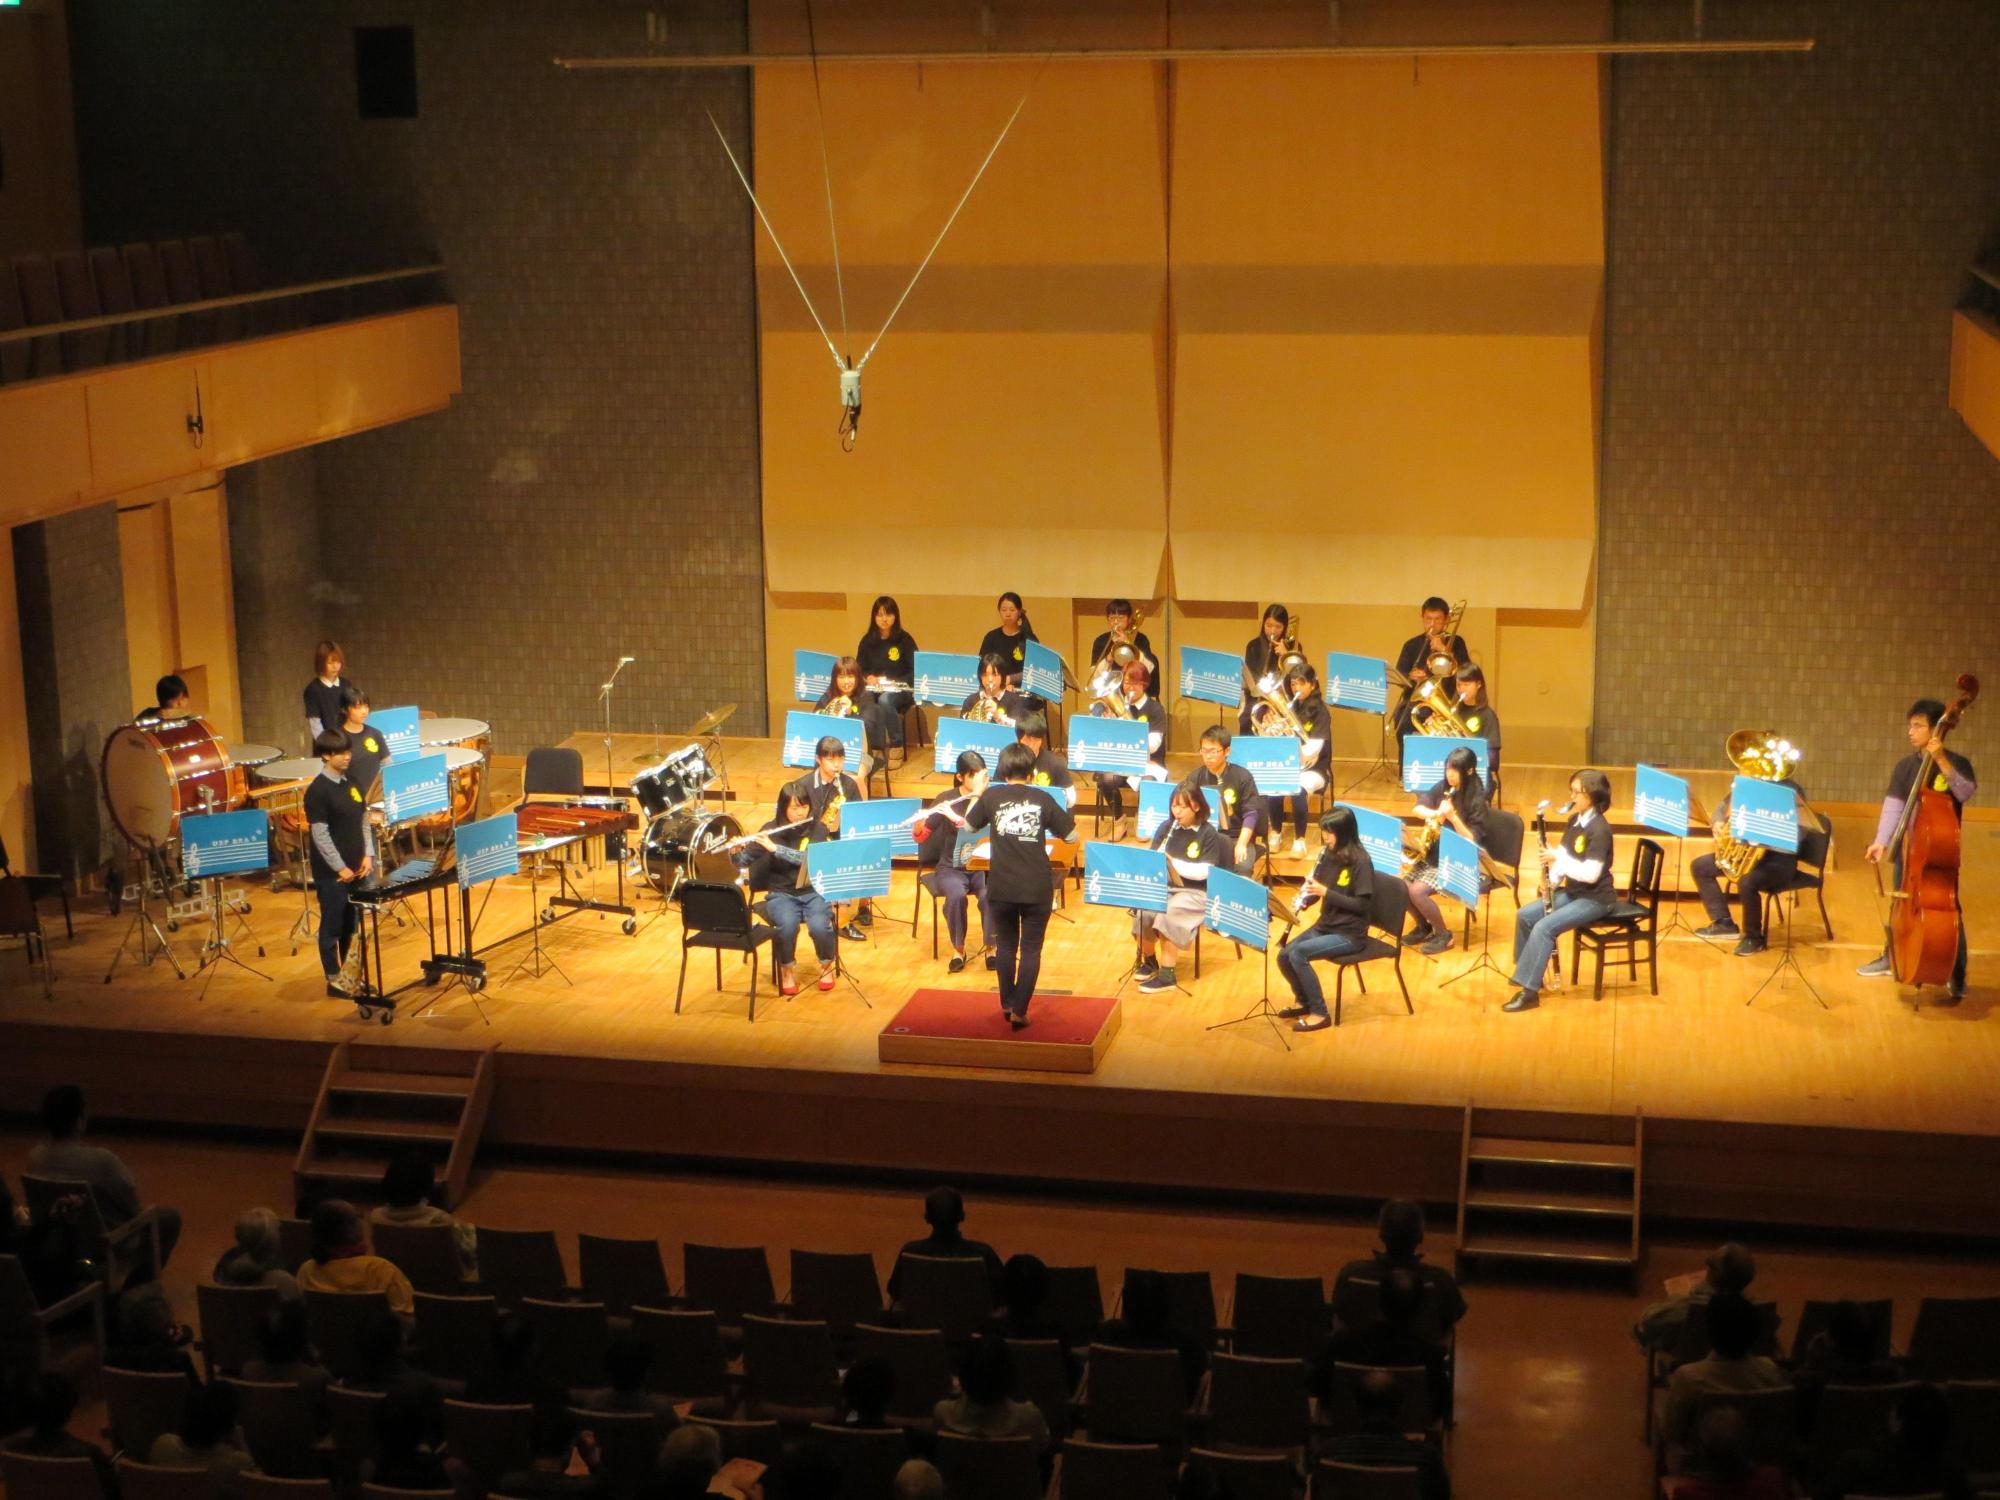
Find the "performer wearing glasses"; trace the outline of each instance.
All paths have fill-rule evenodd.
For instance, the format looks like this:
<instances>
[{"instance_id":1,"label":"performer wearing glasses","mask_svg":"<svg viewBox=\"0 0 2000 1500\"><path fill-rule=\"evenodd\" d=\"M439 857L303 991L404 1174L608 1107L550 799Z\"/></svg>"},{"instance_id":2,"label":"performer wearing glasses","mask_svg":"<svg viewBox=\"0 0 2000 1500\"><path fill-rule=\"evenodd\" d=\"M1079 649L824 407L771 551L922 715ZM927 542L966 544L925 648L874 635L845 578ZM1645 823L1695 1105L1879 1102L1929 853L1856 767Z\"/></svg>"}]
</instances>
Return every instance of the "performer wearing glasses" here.
<instances>
[{"instance_id":1,"label":"performer wearing glasses","mask_svg":"<svg viewBox=\"0 0 2000 1500\"><path fill-rule=\"evenodd\" d=\"M866 687L876 695L884 711L883 727L889 746L903 745L903 716L914 704L914 659L918 643L901 625L899 607L893 596L877 596L871 607L871 627L858 644L855 656Z\"/></svg>"},{"instance_id":2,"label":"performer wearing glasses","mask_svg":"<svg viewBox=\"0 0 2000 1500\"><path fill-rule=\"evenodd\" d=\"M1266 820L1265 801L1257 795L1252 774L1229 761L1230 732L1218 724L1204 728L1199 745L1201 765L1184 783L1199 792L1208 787L1217 787L1220 804L1220 830L1233 841L1232 871L1249 877L1255 865L1254 843Z\"/></svg>"},{"instance_id":3,"label":"performer wearing glasses","mask_svg":"<svg viewBox=\"0 0 2000 1500\"><path fill-rule=\"evenodd\" d=\"M1207 800L1199 790L1184 784L1173 791L1169 818L1154 835L1151 847L1165 852L1173 880L1166 912L1134 911L1134 932L1141 949L1135 972L1140 993L1170 992L1177 988L1177 964L1180 953L1192 947L1205 911L1208 870L1217 865L1228 868L1233 859L1229 840L1212 824Z\"/></svg>"},{"instance_id":4,"label":"performer wearing glasses","mask_svg":"<svg viewBox=\"0 0 2000 1500\"><path fill-rule=\"evenodd\" d=\"M1018 1031L1029 1024L1027 1012L1039 974L1042 945L1053 902L1052 870L1044 840L1051 837L1067 841L1075 831L1072 815L1049 790L1029 784L1035 769L1035 755L1023 742L1003 748L998 767L1002 785L989 785L971 805L966 824L974 830L992 828L988 899L995 921L1000 1006L1012 1027Z\"/></svg>"},{"instance_id":5,"label":"performer wearing glasses","mask_svg":"<svg viewBox=\"0 0 2000 1500\"><path fill-rule=\"evenodd\" d=\"M957 975L967 964L968 896L977 896L982 924L982 940L990 947L994 941L995 925L988 899L988 872L965 869L960 853L958 831L967 827L967 809L990 784L985 760L979 752L967 749L957 758L954 786L931 800L929 816L916 829L920 878L928 870L937 893L943 897L946 925L953 951L947 971ZM997 959L989 953L987 967L997 968Z\"/></svg>"},{"instance_id":6,"label":"performer wearing glasses","mask_svg":"<svg viewBox=\"0 0 2000 1500\"><path fill-rule=\"evenodd\" d=\"M1469 663L1469 652L1461 635L1448 634L1452 607L1441 596L1430 596L1421 605L1422 632L1406 641L1398 654L1396 669L1414 686L1420 686L1432 676L1426 661L1431 655L1448 651L1461 668ZM1414 696L1407 694L1393 721L1399 740L1411 733L1410 711ZM1446 678L1439 686L1448 704L1455 689L1456 678Z\"/></svg>"},{"instance_id":7,"label":"performer wearing glasses","mask_svg":"<svg viewBox=\"0 0 2000 1500\"><path fill-rule=\"evenodd\" d=\"M1613 839L1605 817L1611 798L1609 779L1597 769L1583 769L1570 778L1569 817L1557 848L1539 847L1543 895L1517 913L1512 981L1519 989L1501 1009L1514 1014L1536 1008L1551 957L1562 934L1603 918L1615 904L1611 863Z\"/></svg>"}]
</instances>

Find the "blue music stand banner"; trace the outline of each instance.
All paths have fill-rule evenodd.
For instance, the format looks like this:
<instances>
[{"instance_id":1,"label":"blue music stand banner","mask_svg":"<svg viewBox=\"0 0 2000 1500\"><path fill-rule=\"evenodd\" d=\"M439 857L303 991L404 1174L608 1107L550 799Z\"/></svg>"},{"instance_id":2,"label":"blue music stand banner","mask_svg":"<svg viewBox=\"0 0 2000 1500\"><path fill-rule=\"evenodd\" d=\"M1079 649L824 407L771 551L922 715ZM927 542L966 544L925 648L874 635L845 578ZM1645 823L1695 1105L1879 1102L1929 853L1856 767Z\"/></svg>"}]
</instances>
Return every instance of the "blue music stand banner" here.
<instances>
[{"instance_id":1,"label":"blue music stand banner","mask_svg":"<svg viewBox=\"0 0 2000 1500\"><path fill-rule=\"evenodd\" d=\"M1478 903L1481 885L1478 846L1455 829L1445 825L1441 830L1436 871L1436 888L1471 907Z\"/></svg>"},{"instance_id":2,"label":"blue music stand banner","mask_svg":"<svg viewBox=\"0 0 2000 1500\"><path fill-rule=\"evenodd\" d=\"M1636 767L1634 811L1636 819L1643 826L1679 838L1686 837L1690 826L1690 806L1689 783L1684 779L1642 763Z\"/></svg>"},{"instance_id":3,"label":"blue music stand banner","mask_svg":"<svg viewBox=\"0 0 2000 1500\"><path fill-rule=\"evenodd\" d=\"M1000 751L1017 740L1015 730L1009 725L940 716L934 727L934 772L954 776L959 755L966 750L975 750L984 758L989 774L996 772Z\"/></svg>"},{"instance_id":4,"label":"blue music stand banner","mask_svg":"<svg viewBox=\"0 0 2000 1500\"><path fill-rule=\"evenodd\" d=\"M450 781L446 757L441 751L388 761L380 771L385 822L393 827L420 818L449 812L451 805Z\"/></svg>"},{"instance_id":5,"label":"blue music stand banner","mask_svg":"<svg viewBox=\"0 0 2000 1500\"><path fill-rule=\"evenodd\" d=\"M1218 866L1211 869L1207 882L1207 900L1202 924L1216 933L1260 952L1267 950L1271 917L1267 890L1259 881L1239 876Z\"/></svg>"},{"instance_id":6,"label":"blue music stand banner","mask_svg":"<svg viewBox=\"0 0 2000 1500\"><path fill-rule=\"evenodd\" d=\"M456 871L459 886L463 889L519 873L518 818L512 812L460 825L455 831Z\"/></svg>"},{"instance_id":7,"label":"blue music stand banner","mask_svg":"<svg viewBox=\"0 0 2000 1500\"><path fill-rule=\"evenodd\" d=\"M965 698L979 689L979 656L972 654L948 653L918 649L914 661L914 695L917 701L939 706L959 707Z\"/></svg>"},{"instance_id":8,"label":"blue music stand banner","mask_svg":"<svg viewBox=\"0 0 2000 1500\"><path fill-rule=\"evenodd\" d=\"M1243 663L1241 657L1231 653L1183 645L1179 650L1180 663L1179 692L1180 697L1234 707L1243 700Z\"/></svg>"},{"instance_id":9,"label":"blue music stand banner","mask_svg":"<svg viewBox=\"0 0 2000 1500\"><path fill-rule=\"evenodd\" d=\"M831 653L799 649L794 651L794 697L801 701L816 702L831 684L832 671L838 656Z\"/></svg>"},{"instance_id":10,"label":"blue music stand banner","mask_svg":"<svg viewBox=\"0 0 2000 1500\"><path fill-rule=\"evenodd\" d=\"M1770 849L1795 854L1798 848L1798 810L1796 793L1789 784L1739 775L1733 779L1731 793L1730 832L1735 838Z\"/></svg>"},{"instance_id":11,"label":"blue music stand banner","mask_svg":"<svg viewBox=\"0 0 2000 1500\"><path fill-rule=\"evenodd\" d=\"M813 842L806 849L808 882L830 903L838 904L868 897L887 897L891 886L891 841L881 838L843 839Z\"/></svg>"},{"instance_id":12,"label":"blue music stand banner","mask_svg":"<svg viewBox=\"0 0 2000 1500\"><path fill-rule=\"evenodd\" d=\"M1067 720L1067 766L1072 771L1099 772L1138 777L1148 768L1149 728L1147 721L1076 714Z\"/></svg>"},{"instance_id":13,"label":"blue music stand banner","mask_svg":"<svg viewBox=\"0 0 2000 1500\"><path fill-rule=\"evenodd\" d=\"M1387 707L1387 665L1383 660L1350 653L1330 652L1326 656L1324 682L1324 700L1329 706L1376 713L1385 712Z\"/></svg>"},{"instance_id":14,"label":"blue music stand banner","mask_svg":"<svg viewBox=\"0 0 2000 1500\"><path fill-rule=\"evenodd\" d=\"M1167 910L1168 868L1166 855L1159 851L1126 847L1105 841L1092 841L1086 845L1084 890L1086 903L1162 913Z\"/></svg>"},{"instance_id":15,"label":"blue music stand banner","mask_svg":"<svg viewBox=\"0 0 2000 1500\"><path fill-rule=\"evenodd\" d=\"M841 835L842 840L885 837L889 840L892 857L912 857L917 853L914 818L924 804L919 797L873 799L844 803L841 810Z\"/></svg>"},{"instance_id":16,"label":"blue music stand banner","mask_svg":"<svg viewBox=\"0 0 2000 1500\"><path fill-rule=\"evenodd\" d=\"M1484 738L1409 734L1403 742L1402 784L1405 790L1423 793L1444 779L1444 762L1452 751L1459 748L1469 749L1475 755L1475 764L1484 771L1488 766L1489 748Z\"/></svg>"},{"instance_id":17,"label":"blue music stand banner","mask_svg":"<svg viewBox=\"0 0 2000 1500\"><path fill-rule=\"evenodd\" d=\"M835 716L800 710L789 710L786 715L782 764L786 766L808 768L816 764L815 746L821 737L831 735L842 740L849 768L858 766L864 751L864 730L861 719L854 716Z\"/></svg>"},{"instance_id":18,"label":"blue music stand banner","mask_svg":"<svg viewBox=\"0 0 2000 1500\"><path fill-rule=\"evenodd\" d=\"M1302 768L1298 740L1289 734L1270 736L1235 736L1229 748L1229 761L1242 767L1252 775L1259 793L1268 796L1289 795L1300 791Z\"/></svg>"},{"instance_id":19,"label":"blue music stand banner","mask_svg":"<svg viewBox=\"0 0 2000 1500\"><path fill-rule=\"evenodd\" d=\"M1058 653L1038 642L1030 641L1025 643L1022 676L1022 691L1027 695L1041 698L1052 703L1061 700L1063 691L1062 665Z\"/></svg>"},{"instance_id":20,"label":"blue music stand banner","mask_svg":"<svg viewBox=\"0 0 2000 1500\"><path fill-rule=\"evenodd\" d=\"M415 756L420 750L419 720L420 712L417 706L401 706L378 711L371 710L367 721L382 737L385 749L391 757Z\"/></svg>"},{"instance_id":21,"label":"blue music stand banner","mask_svg":"<svg viewBox=\"0 0 2000 1500\"><path fill-rule=\"evenodd\" d=\"M1374 868L1379 872L1400 878L1404 861L1402 821L1394 815L1348 802L1336 804L1349 810L1356 816L1358 836Z\"/></svg>"},{"instance_id":22,"label":"blue music stand banner","mask_svg":"<svg viewBox=\"0 0 2000 1500\"><path fill-rule=\"evenodd\" d=\"M1149 842L1170 815L1171 798L1178 785L1174 783L1143 780L1138 785L1139 796L1136 830L1141 841ZM1221 803L1219 787L1202 787L1203 794L1209 805L1212 820L1219 825L1221 818Z\"/></svg>"},{"instance_id":23,"label":"blue music stand banner","mask_svg":"<svg viewBox=\"0 0 2000 1500\"><path fill-rule=\"evenodd\" d=\"M266 811L252 810L185 816L180 823L184 873L191 879L206 879L269 869L269 819Z\"/></svg>"}]
</instances>

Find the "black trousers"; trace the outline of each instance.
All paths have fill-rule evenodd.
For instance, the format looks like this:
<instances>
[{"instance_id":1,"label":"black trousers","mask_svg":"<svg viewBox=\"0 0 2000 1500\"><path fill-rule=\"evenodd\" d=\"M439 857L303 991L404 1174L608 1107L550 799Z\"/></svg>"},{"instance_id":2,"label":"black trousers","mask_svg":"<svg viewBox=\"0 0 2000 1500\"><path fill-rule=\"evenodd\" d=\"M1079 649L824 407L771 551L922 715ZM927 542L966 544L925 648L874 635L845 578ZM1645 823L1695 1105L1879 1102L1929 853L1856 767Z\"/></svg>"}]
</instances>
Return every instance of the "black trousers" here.
<instances>
[{"instance_id":1,"label":"black trousers","mask_svg":"<svg viewBox=\"0 0 2000 1500\"><path fill-rule=\"evenodd\" d=\"M324 974L330 978L339 974L359 923L359 913L349 899L350 885L340 882L337 877L314 875L313 882L320 912L320 929L318 935L318 948Z\"/></svg>"},{"instance_id":2,"label":"black trousers","mask_svg":"<svg viewBox=\"0 0 2000 1500\"><path fill-rule=\"evenodd\" d=\"M1763 938L1763 899L1765 894L1785 885L1797 871L1797 861L1793 856L1774 851L1769 851L1737 882L1742 901L1741 929L1747 938ZM1729 900L1723 891L1716 861L1712 853L1697 857L1690 865L1700 899L1711 921L1723 921L1729 918Z\"/></svg>"},{"instance_id":3,"label":"black trousers","mask_svg":"<svg viewBox=\"0 0 2000 1500\"><path fill-rule=\"evenodd\" d=\"M1019 902L990 899L989 905L995 925L1000 1006L1004 1010L1025 1016L1039 976L1042 947L1052 908L1051 897L1037 902Z\"/></svg>"}]
</instances>

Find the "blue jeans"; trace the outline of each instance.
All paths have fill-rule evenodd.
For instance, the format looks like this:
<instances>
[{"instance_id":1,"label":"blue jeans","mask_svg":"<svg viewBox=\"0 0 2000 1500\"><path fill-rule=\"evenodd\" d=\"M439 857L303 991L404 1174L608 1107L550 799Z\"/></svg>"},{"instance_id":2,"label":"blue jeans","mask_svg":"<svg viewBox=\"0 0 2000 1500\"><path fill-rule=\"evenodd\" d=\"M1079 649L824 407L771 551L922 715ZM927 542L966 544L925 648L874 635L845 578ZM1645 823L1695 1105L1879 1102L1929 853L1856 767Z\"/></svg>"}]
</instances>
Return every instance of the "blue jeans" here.
<instances>
[{"instance_id":1,"label":"blue jeans","mask_svg":"<svg viewBox=\"0 0 2000 1500\"><path fill-rule=\"evenodd\" d=\"M1294 939L1279 952L1277 964L1280 973L1290 985L1301 1006L1311 1015L1325 1017L1328 1013L1320 982L1312 966L1315 961L1332 958L1361 951L1362 941L1341 933L1314 930Z\"/></svg>"},{"instance_id":2,"label":"blue jeans","mask_svg":"<svg viewBox=\"0 0 2000 1500\"><path fill-rule=\"evenodd\" d=\"M766 898L767 913L775 933L773 944L773 962L781 967L794 963L799 928L803 924L810 933L817 956L824 963L832 960L835 950L833 910L818 892L809 888L804 890L770 891Z\"/></svg>"},{"instance_id":3,"label":"blue jeans","mask_svg":"<svg viewBox=\"0 0 2000 1500\"><path fill-rule=\"evenodd\" d=\"M1537 900L1522 908L1517 915L1514 946L1515 964L1512 981L1517 987L1538 993L1542 988L1549 963L1561 934L1587 925L1605 916L1613 908L1610 901L1572 897L1558 891L1549 901Z\"/></svg>"}]
</instances>

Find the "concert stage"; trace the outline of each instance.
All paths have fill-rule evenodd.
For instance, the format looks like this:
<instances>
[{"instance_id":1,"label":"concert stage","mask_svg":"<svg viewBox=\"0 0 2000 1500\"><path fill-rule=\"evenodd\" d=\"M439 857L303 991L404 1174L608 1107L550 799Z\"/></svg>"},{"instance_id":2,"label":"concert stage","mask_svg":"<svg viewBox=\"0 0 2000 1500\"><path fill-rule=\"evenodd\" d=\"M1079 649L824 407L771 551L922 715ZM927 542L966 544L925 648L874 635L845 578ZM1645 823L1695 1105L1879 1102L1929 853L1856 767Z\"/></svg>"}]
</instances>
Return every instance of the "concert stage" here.
<instances>
[{"instance_id":1,"label":"concert stage","mask_svg":"<svg viewBox=\"0 0 2000 1500\"><path fill-rule=\"evenodd\" d=\"M1244 1014L1264 991L1265 963L1209 934L1187 995L1119 995L1119 1032L1088 1075L884 1061L882 1031L920 990L992 997L981 964L953 977L933 954L927 899L913 935L914 877L900 868L866 943L842 946L857 986L805 991L784 1001L763 969L756 1022L747 1020L747 969L726 958L721 993L707 952L692 954L681 1015L672 1009L681 952L679 921L647 892L636 937L590 912L546 931L547 973L516 972L526 941L494 950L484 993L452 989L428 1013L381 1028L324 994L310 943L293 956L286 935L302 907L298 892L253 891L249 926L266 947L269 982L232 967L179 982L163 964L102 977L128 923L81 901L72 943L54 915L55 997L46 999L14 952L0 957L0 1088L16 1112L60 1079L84 1083L99 1115L297 1131L307 1118L331 1044L344 1038L420 1047L497 1048L498 1082L486 1137L491 1145L908 1173L920 1178L989 1176L1313 1199L1414 1192L1438 1203L1455 1199L1465 1105L1555 1117L1555 1129L1645 1112L1644 1209L1681 1218L2000 1234L2000 1048L1991 917L2000 887L2000 822L1967 822L1966 893L1974 942L1971 993L1952 1010L1852 972L1876 947L1880 921L1869 867L1845 852L1830 876L1831 942L1809 906L1794 921L1798 966L1750 999L1782 955L1742 959L1680 932L1663 943L1659 994L1617 972L1595 1002L1588 984L1548 994L1537 1013L1504 1015L1505 981L1484 973L1447 986L1480 949L1402 959L1417 1014L1405 1015L1391 974L1377 970L1365 996L1350 982L1342 1027L1283 1039L1266 1023L1207 1029ZM1113 996L1132 954L1124 915L1083 905L1074 888L1049 930L1042 984L1078 996ZM526 928L532 904L526 879L499 883L477 928L481 942ZM384 923L390 981L414 977L427 940ZM779 773L736 745L739 794ZM1509 768L1514 802L1567 768ZM1837 849L1859 850L1873 816L1837 816ZM1505 963L1513 904L1494 899L1494 955ZM174 942L190 953L201 935L183 926Z\"/></svg>"}]
</instances>

